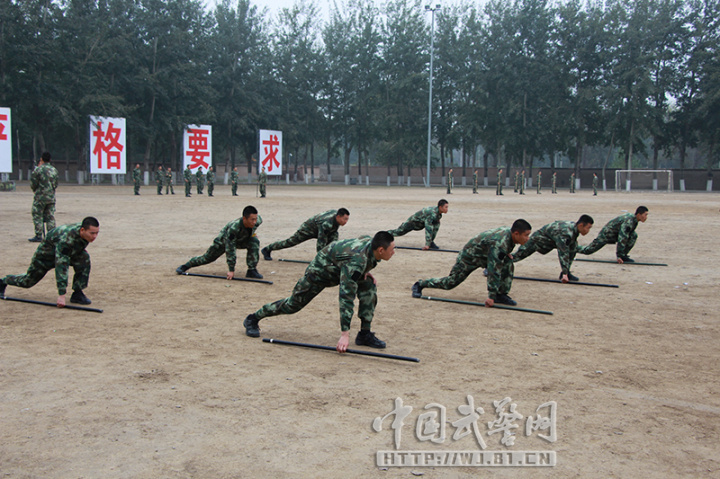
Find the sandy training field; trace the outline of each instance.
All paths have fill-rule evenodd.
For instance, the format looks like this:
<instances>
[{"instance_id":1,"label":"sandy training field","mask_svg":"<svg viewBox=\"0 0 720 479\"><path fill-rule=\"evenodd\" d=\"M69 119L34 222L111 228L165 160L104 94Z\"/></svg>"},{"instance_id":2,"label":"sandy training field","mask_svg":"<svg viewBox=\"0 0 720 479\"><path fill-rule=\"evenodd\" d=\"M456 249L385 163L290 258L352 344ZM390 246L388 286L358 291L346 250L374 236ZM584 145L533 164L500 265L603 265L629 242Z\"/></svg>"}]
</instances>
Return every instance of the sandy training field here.
<instances>
[{"instance_id":1,"label":"sandy training field","mask_svg":"<svg viewBox=\"0 0 720 479\"><path fill-rule=\"evenodd\" d=\"M139 478L320 477L618 477L719 477L720 377L718 310L720 202L717 194L632 192L536 194L495 196L494 189L457 189L449 196L440 188L404 187L268 186L268 199L255 198L255 186L241 186L238 197L230 196L229 186L218 186L214 197L178 194L159 198L149 186L133 197L131 187L59 186L56 223L76 223L89 214L100 219L100 237L88 247L93 263L87 294L102 314L0 300L0 477ZM384 353L420 358L414 363L270 344L246 336L241 320L267 302L287 297L306 266L276 259L311 260L315 251L315 241L273 253L274 262L260 260L258 269L273 285L178 276L174 268L207 249L221 228L252 203L265 221L257 232L262 245L288 237L308 216L343 206L351 210L350 223L339 230L342 240L396 227L412 213L445 197L451 202L435 242L442 248L459 250L474 234L524 218L536 228L555 220L576 220L583 212L595 217L595 228L579 242L587 245L607 221L642 204L650 207L649 221L638 226L639 239L631 255L637 261L668 263L667 267L576 262L572 270L582 281L620 285L618 289L515 280L511 294L521 307L553 311L546 315L412 299L409 287L418 279L447 275L454 262L455 254L401 250L373 271L378 283L378 304L372 330L388 345ZM338 289L332 287L295 315L261 320L261 337L333 346L339 338ZM25 183L14 192L0 192L0 276L25 272L34 251L30 188ZM516 265L517 276L557 279L560 269L555 251L545 256L536 254ZM471 301L485 300L486 280L478 270L453 291L425 290L424 294ZM58 293L51 273L31 290L8 287L7 296L54 302ZM225 257L190 272L226 275ZM422 231L397 238L396 245L423 246ZM614 259L614 246L607 246L591 258ZM238 275L245 276L244 250L238 251ZM360 327L355 316L350 339Z\"/></svg>"}]
</instances>

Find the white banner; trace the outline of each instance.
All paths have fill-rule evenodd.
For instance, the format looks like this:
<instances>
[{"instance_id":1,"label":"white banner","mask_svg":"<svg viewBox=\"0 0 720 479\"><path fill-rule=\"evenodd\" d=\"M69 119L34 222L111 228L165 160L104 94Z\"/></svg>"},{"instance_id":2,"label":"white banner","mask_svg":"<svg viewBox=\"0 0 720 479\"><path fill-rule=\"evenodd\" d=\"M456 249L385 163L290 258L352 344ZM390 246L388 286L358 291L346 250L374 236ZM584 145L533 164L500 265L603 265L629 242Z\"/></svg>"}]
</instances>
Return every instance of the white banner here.
<instances>
[{"instance_id":1,"label":"white banner","mask_svg":"<svg viewBox=\"0 0 720 479\"><path fill-rule=\"evenodd\" d=\"M188 165L194 174L199 167L203 167L204 174L212 165L212 125L189 125L184 129L183 142L183 171Z\"/></svg>"},{"instance_id":2,"label":"white banner","mask_svg":"<svg viewBox=\"0 0 720 479\"><path fill-rule=\"evenodd\" d=\"M126 173L126 122L125 118L112 118L106 117L90 116L90 174L122 174Z\"/></svg>"},{"instance_id":3,"label":"white banner","mask_svg":"<svg viewBox=\"0 0 720 479\"><path fill-rule=\"evenodd\" d=\"M259 133L260 145L259 147L260 157L258 165L258 174L264 166L267 175L282 175L282 131L260 130Z\"/></svg>"},{"instance_id":4,"label":"white banner","mask_svg":"<svg viewBox=\"0 0 720 479\"><path fill-rule=\"evenodd\" d=\"M11 124L11 112L10 108L6 108L0 107L0 173L12 173L12 147Z\"/></svg>"}]
</instances>

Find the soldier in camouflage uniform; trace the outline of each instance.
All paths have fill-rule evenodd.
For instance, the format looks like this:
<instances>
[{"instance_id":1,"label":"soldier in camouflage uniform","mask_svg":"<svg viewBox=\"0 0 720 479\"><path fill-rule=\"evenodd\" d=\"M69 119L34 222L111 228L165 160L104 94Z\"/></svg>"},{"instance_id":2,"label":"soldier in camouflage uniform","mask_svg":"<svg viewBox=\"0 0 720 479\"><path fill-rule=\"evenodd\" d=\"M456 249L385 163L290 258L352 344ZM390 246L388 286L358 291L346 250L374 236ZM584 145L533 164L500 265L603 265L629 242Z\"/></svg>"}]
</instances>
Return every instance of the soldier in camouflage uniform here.
<instances>
[{"instance_id":1,"label":"soldier in camouflage uniform","mask_svg":"<svg viewBox=\"0 0 720 479\"><path fill-rule=\"evenodd\" d=\"M475 270L479 268L487 268L488 272L487 284L488 292L488 297L485 301L485 305L490 307L496 303L511 305L518 304L508 296L511 286L514 272L512 251L515 244L525 244L530 236L531 226L526 220L518 219L513 224L511 228L502 227L486 231L477 235L466 244L457 256L456 262L448 276L444 277L417 281L412 287L412 296L417 298L422 297L422 288L437 288L447 290L452 289L459 285Z\"/></svg>"},{"instance_id":2,"label":"soldier in camouflage uniform","mask_svg":"<svg viewBox=\"0 0 720 479\"><path fill-rule=\"evenodd\" d=\"M183 274L190 268L211 263L225 253L228 267L227 280L233 280L236 263L236 249L247 249L246 260L247 268L246 277L260 279L264 277L256 270L259 259L259 241L256 235L257 228L263 223L254 206L246 206L243 211L243 216L230 222L222 228L218 236L214 239L213 243L203 255L192 258L175 270L179 274Z\"/></svg>"},{"instance_id":3,"label":"soldier in camouflage uniform","mask_svg":"<svg viewBox=\"0 0 720 479\"><path fill-rule=\"evenodd\" d=\"M448 213L449 205L447 200L441 199L436 207L427 207L415 213L396 229L387 231L394 236L402 236L411 231L425 230L425 237L426 241L423 250L434 249L439 249L434 240L439 230L442 215Z\"/></svg>"},{"instance_id":4,"label":"soldier in camouflage uniform","mask_svg":"<svg viewBox=\"0 0 720 479\"><path fill-rule=\"evenodd\" d=\"M519 193L520 195L524 195L525 179L525 170L522 170L521 175L520 173L519 188Z\"/></svg>"},{"instance_id":5,"label":"soldier in camouflage uniform","mask_svg":"<svg viewBox=\"0 0 720 479\"><path fill-rule=\"evenodd\" d=\"M251 337L260 337L260 332L258 323L261 319L282 314L292 314L299 311L326 288L339 285L339 300L341 335L336 348L338 352L345 352L349 343L349 332L353 311L354 301L357 296L359 302L358 315L361 321L361 328L355 340L355 344L378 348L385 348L386 344L377 338L371 330L371 326L377 301L376 282L370 272L382 260L388 260L394 255L394 239L387 231L379 231L372 239L368 236L334 242L322 249L315 257L307 268L304 275L296 284L290 297L267 304L253 314L248 315L243 324L246 329L246 334Z\"/></svg>"},{"instance_id":6,"label":"soldier in camouflage uniform","mask_svg":"<svg viewBox=\"0 0 720 479\"><path fill-rule=\"evenodd\" d=\"M595 221L588 215L583 214L577 222L565 221L558 221L545 225L533 233L525 244L521 246L514 255L514 262L520 261L537 252L544 255L556 248L561 267L560 279L564 283L571 281L578 281L579 279L571 273L571 267L578 248L577 240L579 235L585 236L590 230Z\"/></svg>"},{"instance_id":7,"label":"soldier in camouflage uniform","mask_svg":"<svg viewBox=\"0 0 720 479\"><path fill-rule=\"evenodd\" d=\"M593 173L592 185L593 189L593 195L596 196L597 196L597 192L598 184L599 180L598 179L597 174Z\"/></svg>"},{"instance_id":8,"label":"soldier in camouflage uniform","mask_svg":"<svg viewBox=\"0 0 720 479\"><path fill-rule=\"evenodd\" d=\"M573 172L570 177L570 181L569 192L571 193L575 193L575 173Z\"/></svg>"},{"instance_id":9,"label":"soldier in camouflage uniform","mask_svg":"<svg viewBox=\"0 0 720 479\"><path fill-rule=\"evenodd\" d=\"M319 251L332 242L338 240L338 228L347 224L349 217L349 211L343 207L337 210L330 210L312 217L305 221L295 233L289 238L285 240L272 243L261 250L264 260L272 261L271 252L292 247L313 238L317 238L316 251Z\"/></svg>"},{"instance_id":10,"label":"soldier in camouflage uniform","mask_svg":"<svg viewBox=\"0 0 720 479\"><path fill-rule=\"evenodd\" d=\"M452 187L454 186L453 181L453 170L451 167L448 171L446 179L447 183L447 194L451 194Z\"/></svg>"},{"instance_id":11,"label":"soldier in camouflage uniform","mask_svg":"<svg viewBox=\"0 0 720 479\"><path fill-rule=\"evenodd\" d=\"M197 193L199 194L203 194L203 191L205 179L205 175L203 174L202 167L198 167L197 171L196 172L196 185Z\"/></svg>"},{"instance_id":12,"label":"soldier in camouflage uniform","mask_svg":"<svg viewBox=\"0 0 720 479\"><path fill-rule=\"evenodd\" d=\"M478 173L476 169L473 174L473 194L478 194Z\"/></svg>"},{"instance_id":13,"label":"soldier in camouflage uniform","mask_svg":"<svg viewBox=\"0 0 720 479\"><path fill-rule=\"evenodd\" d=\"M185 189L185 194L186 198L191 196L192 176L192 174L189 165L188 165L183 172L184 183Z\"/></svg>"},{"instance_id":14,"label":"soldier in camouflage uniform","mask_svg":"<svg viewBox=\"0 0 720 479\"><path fill-rule=\"evenodd\" d=\"M551 194L557 194L557 174L558 173L554 172L551 179Z\"/></svg>"},{"instance_id":15,"label":"soldier in camouflage uniform","mask_svg":"<svg viewBox=\"0 0 720 479\"><path fill-rule=\"evenodd\" d=\"M10 285L25 288L30 288L39 282L47 273L54 268L58 292L57 307L64 307L66 303L66 295L68 280L68 269L72 266L74 270L74 275L72 285L73 292L70 299L71 303L84 304L91 304L90 300L86 297L83 291L88 285L91 264L89 255L85 249L89 244L95 240L99 232L99 222L93 217L85 217L81 223L60 226L49 231L46 237L40 244L34 254L27 272L23 275L8 275L0 280L0 297L4 297L6 286Z\"/></svg>"},{"instance_id":16,"label":"soldier in camouflage uniform","mask_svg":"<svg viewBox=\"0 0 720 479\"><path fill-rule=\"evenodd\" d=\"M597 237L588 246L579 246L577 252L588 255L594 253L607 244L617 244L616 249L617 262L620 264L635 262L628 255L630 250L633 248L638 236L635 230L639 222L646 222L648 215L648 208L644 206L639 206L636 210L635 214L629 213L624 214L615 218L606 224L600 231Z\"/></svg>"},{"instance_id":17,"label":"soldier in camouflage uniform","mask_svg":"<svg viewBox=\"0 0 720 479\"><path fill-rule=\"evenodd\" d=\"M214 186L215 180L215 176L214 167L210 166L207 173L206 178L207 176L208 195L209 197L213 197Z\"/></svg>"},{"instance_id":18,"label":"soldier in camouflage uniform","mask_svg":"<svg viewBox=\"0 0 720 479\"><path fill-rule=\"evenodd\" d=\"M239 176L237 171L237 167L234 167L232 172L231 173L231 186L232 196L237 196L238 180Z\"/></svg>"},{"instance_id":19,"label":"soldier in camouflage uniform","mask_svg":"<svg viewBox=\"0 0 720 479\"><path fill-rule=\"evenodd\" d=\"M141 182L141 171L140 166L141 165L137 164L133 171L134 193L136 195L140 195L139 190L140 190Z\"/></svg>"},{"instance_id":20,"label":"soldier in camouflage uniform","mask_svg":"<svg viewBox=\"0 0 720 479\"><path fill-rule=\"evenodd\" d=\"M496 195L503 195L502 191L503 185L502 186L503 180L503 169L499 167L497 174L497 180Z\"/></svg>"},{"instance_id":21,"label":"soldier in camouflage uniform","mask_svg":"<svg viewBox=\"0 0 720 479\"><path fill-rule=\"evenodd\" d=\"M267 174L264 167L262 167L262 169L258 177L258 182L260 195L263 199L267 196L266 195Z\"/></svg>"},{"instance_id":22,"label":"soldier in camouflage uniform","mask_svg":"<svg viewBox=\"0 0 720 479\"><path fill-rule=\"evenodd\" d=\"M32 210L32 215L34 226L35 236L29 239L30 242L42 242L44 231L50 232L55 226L55 191L58 185L58 173L54 166L51 165L52 158L50 152L44 152L37 166L33 171L30 178L30 185L34 195Z\"/></svg>"},{"instance_id":23,"label":"soldier in camouflage uniform","mask_svg":"<svg viewBox=\"0 0 720 479\"><path fill-rule=\"evenodd\" d=\"M541 194L542 180L542 172L540 171L538 171L537 178L537 194Z\"/></svg>"},{"instance_id":24,"label":"soldier in camouflage uniform","mask_svg":"<svg viewBox=\"0 0 720 479\"><path fill-rule=\"evenodd\" d=\"M157 195L162 195L162 189L165 178L165 173L162 166L160 165L155 172L155 178L157 189Z\"/></svg>"},{"instance_id":25,"label":"soldier in camouflage uniform","mask_svg":"<svg viewBox=\"0 0 720 479\"><path fill-rule=\"evenodd\" d=\"M172 176L172 172L171 167L168 167L165 173L165 189L166 187L165 193L167 196L168 192L173 195L174 195L173 181Z\"/></svg>"}]
</instances>

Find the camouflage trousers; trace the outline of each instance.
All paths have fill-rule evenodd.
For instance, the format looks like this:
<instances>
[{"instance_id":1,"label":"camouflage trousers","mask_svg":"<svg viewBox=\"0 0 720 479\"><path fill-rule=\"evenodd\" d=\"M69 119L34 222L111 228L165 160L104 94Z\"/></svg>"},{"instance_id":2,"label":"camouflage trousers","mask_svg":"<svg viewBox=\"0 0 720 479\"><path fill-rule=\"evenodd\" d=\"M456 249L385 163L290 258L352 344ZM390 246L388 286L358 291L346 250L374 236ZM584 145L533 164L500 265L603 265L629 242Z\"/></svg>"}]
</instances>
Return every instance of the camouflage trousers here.
<instances>
[{"instance_id":1,"label":"camouflage trousers","mask_svg":"<svg viewBox=\"0 0 720 479\"><path fill-rule=\"evenodd\" d=\"M36 252L26 273L22 275L9 275L2 279L6 284L24 288L30 288L36 284L45 276L47 272L55 268L55 257L54 252L49 255ZM89 254L84 250L81 256L77 261L70 262L70 266L75 270L72 285L72 291L80 291L85 289L88 285L91 266ZM56 269L56 280L62 280L67 281L67 278L57 278L58 274Z\"/></svg>"},{"instance_id":2,"label":"camouflage trousers","mask_svg":"<svg viewBox=\"0 0 720 479\"><path fill-rule=\"evenodd\" d=\"M254 314L259 319L284 314L294 314L302 309L327 287L335 286L338 284L319 281L313 274L309 273L300 278L289 297L265 305ZM361 330L370 330L377 302L376 287L372 279L359 280L357 289L358 307L358 316L361 321Z\"/></svg>"},{"instance_id":3,"label":"camouflage trousers","mask_svg":"<svg viewBox=\"0 0 720 479\"><path fill-rule=\"evenodd\" d=\"M185 194L186 196L190 196L191 194L191 187L192 185L190 181L185 181Z\"/></svg>"},{"instance_id":4,"label":"camouflage trousers","mask_svg":"<svg viewBox=\"0 0 720 479\"><path fill-rule=\"evenodd\" d=\"M226 253L225 246L223 242L217 239L212 242L213 243L203 255L194 257L184 264L188 267L194 267L211 263L218 259L221 256ZM256 269L259 259L259 241L255 236L242 243L237 249L247 249L246 262L248 269Z\"/></svg>"},{"instance_id":5,"label":"camouflage trousers","mask_svg":"<svg viewBox=\"0 0 720 479\"><path fill-rule=\"evenodd\" d=\"M295 232L292 236L285 240L272 243L266 247L269 251L273 251L290 248L311 239L316 238L316 236L313 232L301 227L300 229ZM317 250L318 251L327 245L321 245L318 241Z\"/></svg>"},{"instance_id":6,"label":"camouflage trousers","mask_svg":"<svg viewBox=\"0 0 720 479\"><path fill-rule=\"evenodd\" d=\"M503 181L499 180L496 187L496 195L500 195L504 194L502 192L503 185L502 187L502 182Z\"/></svg>"},{"instance_id":7,"label":"camouflage trousers","mask_svg":"<svg viewBox=\"0 0 720 479\"><path fill-rule=\"evenodd\" d=\"M196 187L198 195L203 193L204 185L204 181L197 181Z\"/></svg>"},{"instance_id":8,"label":"camouflage trousers","mask_svg":"<svg viewBox=\"0 0 720 479\"><path fill-rule=\"evenodd\" d=\"M135 194L139 194L141 183L141 182L139 179L134 181L134 192Z\"/></svg>"},{"instance_id":9,"label":"camouflage trousers","mask_svg":"<svg viewBox=\"0 0 720 479\"><path fill-rule=\"evenodd\" d=\"M425 280L420 280L419 284L421 288L434 288L448 290L455 288L460 284L474 271L479 268L487 268L487 259L483 258L479 263L473 264L458 260L456 262L448 276L440 278L433 278ZM488 282L493 281L498 285L498 294L508 294L511 288L514 272L514 265L512 261L504 261L499 271L488 271Z\"/></svg>"},{"instance_id":10,"label":"camouflage trousers","mask_svg":"<svg viewBox=\"0 0 720 479\"><path fill-rule=\"evenodd\" d=\"M208 195L211 196L213 195L214 187L214 183L208 182Z\"/></svg>"},{"instance_id":11,"label":"camouflage trousers","mask_svg":"<svg viewBox=\"0 0 720 479\"><path fill-rule=\"evenodd\" d=\"M160 195L162 194L163 182L161 181L156 181L157 190L157 194Z\"/></svg>"},{"instance_id":12,"label":"camouflage trousers","mask_svg":"<svg viewBox=\"0 0 720 479\"><path fill-rule=\"evenodd\" d=\"M588 255L595 253L607 244L617 244L617 238L609 237L604 234L602 230L597 236L588 246L578 246L577 253ZM633 231L629 237L627 243L624 247L618 243L616 250L616 254L618 257L628 255L631 250L634 246L638 237L637 233Z\"/></svg>"},{"instance_id":13,"label":"camouflage trousers","mask_svg":"<svg viewBox=\"0 0 720 479\"><path fill-rule=\"evenodd\" d=\"M55 214L55 202L49 203L34 201L32 208L32 215L34 226L35 234L38 238L43 236L43 225L46 224L46 231L48 232L56 226L54 214Z\"/></svg>"},{"instance_id":14,"label":"camouflage trousers","mask_svg":"<svg viewBox=\"0 0 720 479\"><path fill-rule=\"evenodd\" d=\"M165 194L169 194L167 193L169 192L174 195L174 191L173 184L169 182L167 182L165 186Z\"/></svg>"},{"instance_id":15,"label":"camouflage trousers","mask_svg":"<svg viewBox=\"0 0 720 479\"><path fill-rule=\"evenodd\" d=\"M266 185L264 184L260 184L259 186L259 190L261 197L266 197Z\"/></svg>"},{"instance_id":16,"label":"camouflage trousers","mask_svg":"<svg viewBox=\"0 0 720 479\"><path fill-rule=\"evenodd\" d=\"M401 224L398 228L387 231L395 237L399 236L403 236L408 233L412 231L419 231L425 229L425 224L422 222L408 221ZM438 224L432 226L431 238L430 242L433 242L439 230L440 224Z\"/></svg>"},{"instance_id":17,"label":"camouflage trousers","mask_svg":"<svg viewBox=\"0 0 720 479\"><path fill-rule=\"evenodd\" d=\"M237 190L238 186L237 182L233 182L231 188L232 195L235 196L237 195Z\"/></svg>"}]
</instances>

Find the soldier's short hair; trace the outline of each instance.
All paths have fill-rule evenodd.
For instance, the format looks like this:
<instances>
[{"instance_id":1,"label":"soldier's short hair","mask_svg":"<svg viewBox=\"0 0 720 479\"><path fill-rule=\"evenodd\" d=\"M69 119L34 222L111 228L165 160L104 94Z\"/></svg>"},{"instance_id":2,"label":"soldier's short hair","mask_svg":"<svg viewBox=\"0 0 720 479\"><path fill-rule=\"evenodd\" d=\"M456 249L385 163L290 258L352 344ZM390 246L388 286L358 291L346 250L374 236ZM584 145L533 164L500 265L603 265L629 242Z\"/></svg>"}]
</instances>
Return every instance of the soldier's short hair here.
<instances>
[{"instance_id":1,"label":"soldier's short hair","mask_svg":"<svg viewBox=\"0 0 720 479\"><path fill-rule=\"evenodd\" d=\"M243 213L242 214L244 218L248 218L250 215L258 213L257 209L253 206L249 205L243 209Z\"/></svg>"},{"instance_id":2,"label":"soldier's short hair","mask_svg":"<svg viewBox=\"0 0 720 479\"><path fill-rule=\"evenodd\" d=\"M438 201L438 207L441 207L449 203L446 199L442 199Z\"/></svg>"},{"instance_id":3,"label":"soldier's short hair","mask_svg":"<svg viewBox=\"0 0 720 479\"><path fill-rule=\"evenodd\" d=\"M350 215L350 212L345 208L339 208L337 211L336 217L337 216L343 216Z\"/></svg>"},{"instance_id":4,"label":"soldier's short hair","mask_svg":"<svg viewBox=\"0 0 720 479\"><path fill-rule=\"evenodd\" d=\"M99 227L99 223L97 219L94 217L89 216L84 218L81 224L81 228L86 230L90 227Z\"/></svg>"},{"instance_id":5,"label":"soldier's short hair","mask_svg":"<svg viewBox=\"0 0 720 479\"><path fill-rule=\"evenodd\" d=\"M577 223L580 224L594 224L594 221L592 217L586 214L584 214L578 219Z\"/></svg>"},{"instance_id":6,"label":"soldier's short hair","mask_svg":"<svg viewBox=\"0 0 720 479\"><path fill-rule=\"evenodd\" d=\"M372 239L371 248L374 251L381 247L387 249L394 240L394 236L390 233L386 231L378 231Z\"/></svg>"},{"instance_id":7,"label":"soldier's short hair","mask_svg":"<svg viewBox=\"0 0 720 479\"><path fill-rule=\"evenodd\" d=\"M46 151L42 153L41 158L45 163L48 163L52 161L52 157L50 153Z\"/></svg>"},{"instance_id":8,"label":"soldier's short hair","mask_svg":"<svg viewBox=\"0 0 720 479\"><path fill-rule=\"evenodd\" d=\"M639 215L649 211L647 207L643 206L639 206L636 210L635 215Z\"/></svg>"},{"instance_id":9,"label":"soldier's short hair","mask_svg":"<svg viewBox=\"0 0 720 479\"><path fill-rule=\"evenodd\" d=\"M518 232L523 233L532 229L531 225L526 220L522 219L519 219L515 220L511 228L511 232Z\"/></svg>"}]
</instances>

